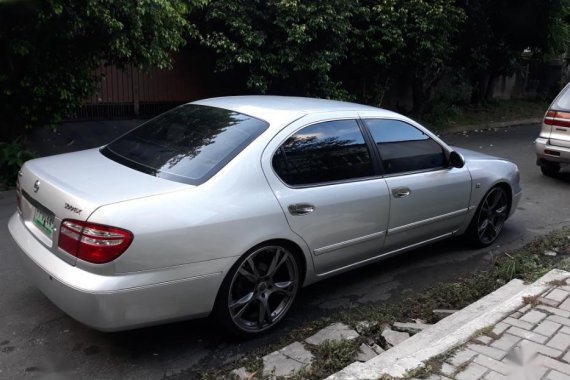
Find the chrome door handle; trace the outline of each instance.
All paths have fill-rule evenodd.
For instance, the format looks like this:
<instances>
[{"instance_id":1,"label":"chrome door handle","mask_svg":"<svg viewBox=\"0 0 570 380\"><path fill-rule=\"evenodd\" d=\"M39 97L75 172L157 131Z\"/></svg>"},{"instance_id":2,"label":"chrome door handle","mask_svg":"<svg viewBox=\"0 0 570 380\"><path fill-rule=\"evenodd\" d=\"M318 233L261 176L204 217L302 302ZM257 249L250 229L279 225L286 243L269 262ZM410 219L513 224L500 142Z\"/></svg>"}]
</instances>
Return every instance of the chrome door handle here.
<instances>
[{"instance_id":1,"label":"chrome door handle","mask_svg":"<svg viewBox=\"0 0 570 380\"><path fill-rule=\"evenodd\" d=\"M305 203L299 203L297 204L293 204L288 206L289 213L292 215L306 215L311 213L315 210L315 206L311 204Z\"/></svg>"},{"instance_id":2,"label":"chrome door handle","mask_svg":"<svg viewBox=\"0 0 570 380\"><path fill-rule=\"evenodd\" d=\"M411 190L409 188L405 187L400 187L392 189L392 193L395 198L403 198L408 196L411 194Z\"/></svg>"}]
</instances>

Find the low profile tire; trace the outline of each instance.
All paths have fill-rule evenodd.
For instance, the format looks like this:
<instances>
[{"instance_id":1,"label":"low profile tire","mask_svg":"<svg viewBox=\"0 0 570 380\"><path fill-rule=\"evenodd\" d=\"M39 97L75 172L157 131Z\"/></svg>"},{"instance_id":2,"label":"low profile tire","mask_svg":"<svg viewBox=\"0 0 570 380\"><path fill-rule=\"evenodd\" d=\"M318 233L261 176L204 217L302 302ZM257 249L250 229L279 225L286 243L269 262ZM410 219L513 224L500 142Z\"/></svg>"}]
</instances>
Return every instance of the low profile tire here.
<instances>
[{"instance_id":1,"label":"low profile tire","mask_svg":"<svg viewBox=\"0 0 570 380\"><path fill-rule=\"evenodd\" d=\"M280 245L264 245L253 249L241 258L231 269L222 284L216 303L215 311L220 321L231 335L242 337L252 337L269 331L281 322L287 315L296 298L301 282L301 272L299 262L291 249Z\"/></svg>"},{"instance_id":2,"label":"low profile tire","mask_svg":"<svg viewBox=\"0 0 570 380\"><path fill-rule=\"evenodd\" d=\"M487 192L477 209L475 214L468 229L467 234L474 246L479 248L486 247L494 243L502 231L509 212L509 195L506 189L501 186L495 186Z\"/></svg>"},{"instance_id":3,"label":"low profile tire","mask_svg":"<svg viewBox=\"0 0 570 380\"><path fill-rule=\"evenodd\" d=\"M541 172L546 176L552 177L556 177L559 173L560 169L560 166L556 164L552 164L548 165L543 165L539 168L541 168Z\"/></svg>"}]
</instances>

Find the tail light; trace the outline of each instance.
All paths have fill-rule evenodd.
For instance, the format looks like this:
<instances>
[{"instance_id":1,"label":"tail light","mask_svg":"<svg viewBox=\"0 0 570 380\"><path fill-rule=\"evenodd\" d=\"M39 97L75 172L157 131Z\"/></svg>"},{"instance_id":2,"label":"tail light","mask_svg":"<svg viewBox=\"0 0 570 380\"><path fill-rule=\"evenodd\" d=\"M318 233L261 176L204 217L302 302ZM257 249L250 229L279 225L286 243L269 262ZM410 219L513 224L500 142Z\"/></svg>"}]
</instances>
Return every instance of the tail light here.
<instances>
[{"instance_id":1,"label":"tail light","mask_svg":"<svg viewBox=\"0 0 570 380\"><path fill-rule=\"evenodd\" d=\"M115 259L125 252L133 240L133 234L129 231L120 228L103 225L70 219L65 219L61 224L58 245L60 249L82 260L92 263L98 264L107 263Z\"/></svg>"},{"instance_id":2,"label":"tail light","mask_svg":"<svg viewBox=\"0 0 570 380\"><path fill-rule=\"evenodd\" d=\"M555 111L549 110L546 114L544 120L544 124L548 125L560 127L570 127L570 113L565 112Z\"/></svg>"}]
</instances>

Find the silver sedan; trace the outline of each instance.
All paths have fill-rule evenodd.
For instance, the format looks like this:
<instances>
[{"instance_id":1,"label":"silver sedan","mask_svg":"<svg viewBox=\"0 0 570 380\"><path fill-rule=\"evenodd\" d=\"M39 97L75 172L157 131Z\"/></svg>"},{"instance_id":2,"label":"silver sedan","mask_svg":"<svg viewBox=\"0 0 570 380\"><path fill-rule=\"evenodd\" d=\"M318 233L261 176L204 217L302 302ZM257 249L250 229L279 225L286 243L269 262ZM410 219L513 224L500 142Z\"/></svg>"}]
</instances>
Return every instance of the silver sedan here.
<instances>
[{"instance_id":1,"label":"silver sedan","mask_svg":"<svg viewBox=\"0 0 570 380\"><path fill-rule=\"evenodd\" d=\"M214 314L229 331L242 336L254 336L275 327L288 313L301 287L329 277L444 238L464 234L477 247L493 244L521 197L518 167L509 161L449 146L421 125L399 114L368 106L320 99L262 96L214 98L183 105L155 118L101 148L31 160L22 167L17 185L18 209L9 222L9 230L20 248L30 274L43 293L70 316L98 330L115 331Z\"/></svg>"}]
</instances>

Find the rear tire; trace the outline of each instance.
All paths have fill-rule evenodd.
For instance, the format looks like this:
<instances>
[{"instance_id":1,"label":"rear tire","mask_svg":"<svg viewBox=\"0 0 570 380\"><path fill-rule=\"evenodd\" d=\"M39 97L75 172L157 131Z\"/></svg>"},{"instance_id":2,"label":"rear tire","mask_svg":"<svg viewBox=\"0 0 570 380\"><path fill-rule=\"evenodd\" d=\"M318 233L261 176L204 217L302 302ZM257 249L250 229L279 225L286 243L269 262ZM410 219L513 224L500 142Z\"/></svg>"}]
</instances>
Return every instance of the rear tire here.
<instances>
[{"instance_id":1,"label":"rear tire","mask_svg":"<svg viewBox=\"0 0 570 380\"><path fill-rule=\"evenodd\" d=\"M546 165L541 165L541 172L546 176L552 177L556 177L559 173L560 169L560 165L558 164L550 164Z\"/></svg>"},{"instance_id":2,"label":"rear tire","mask_svg":"<svg viewBox=\"0 0 570 380\"><path fill-rule=\"evenodd\" d=\"M301 269L298 259L291 249L277 244L269 244L256 247L240 258L228 273L222 284L216 301L215 310L218 319L230 334L242 338L249 338L268 332L285 319L295 300L301 285Z\"/></svg>"},{"instance_id":3,"label":"rear tire","mask_svg":"<svg viewBox=\"0 0 570 380\"><path fill-rule=\"evenodd\" d=\"M505 187L499 186L495 186L487 192L479 205L467 231L467 235L474 246L480 248L489 246L495 242L502 231L509 212L510 197Z\"/></svg>"}]
</instances>

